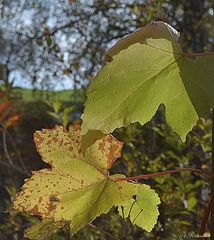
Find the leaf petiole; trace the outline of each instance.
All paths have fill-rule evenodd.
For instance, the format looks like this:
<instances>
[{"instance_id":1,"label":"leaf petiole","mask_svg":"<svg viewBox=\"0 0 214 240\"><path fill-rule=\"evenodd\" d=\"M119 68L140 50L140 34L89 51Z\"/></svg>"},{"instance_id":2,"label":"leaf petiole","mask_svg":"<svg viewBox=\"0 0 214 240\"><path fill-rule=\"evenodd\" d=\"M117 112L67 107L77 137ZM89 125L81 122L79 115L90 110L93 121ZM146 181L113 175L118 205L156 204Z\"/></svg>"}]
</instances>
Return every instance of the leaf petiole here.
<instances>
[{"instance_id":1,"label":"leaf petiole","mask_svg":"<svg viewBox=\"0 0 214 240\"><path fill-rule=\"evenodd\" d=\"M154 177L161 176L165 175L172 174L180 172L192 172L197 173L210 178L214 178L214 175L212 173L206 172L205 171L201 169L189 168L184 168L180 169L177 169L165 171L154 173L141 175L132 177L120 178L112 178L112 180L117 181L135 181L141 179L148 179Z\"/></svg>"}]
</instances>

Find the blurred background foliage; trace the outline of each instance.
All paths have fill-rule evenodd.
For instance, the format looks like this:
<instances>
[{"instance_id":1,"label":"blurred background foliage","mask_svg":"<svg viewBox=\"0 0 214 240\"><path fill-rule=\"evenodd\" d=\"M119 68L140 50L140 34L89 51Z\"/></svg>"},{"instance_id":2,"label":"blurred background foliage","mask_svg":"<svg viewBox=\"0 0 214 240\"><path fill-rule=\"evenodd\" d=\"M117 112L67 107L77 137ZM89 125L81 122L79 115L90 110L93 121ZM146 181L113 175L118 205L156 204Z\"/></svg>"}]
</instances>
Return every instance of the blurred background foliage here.
<instances>
[{"instance_id":1,"label":"blurred background foliage","mask_svg":"<svg viewBox=\"0 0 214 240\"><path fill-rule=\"evenodd\" d=\"M68 1L54 0L43 1L39 0L1 0L0 6L0 117L0 240L24 240L24 229L37 222L38 218L10 211L11 203L15 194L20 188L25 178L30 176L32 170L47 167L36 151L33 141L33 134L35 130L52 127L56 124L66 125L79 122L85 99L85 89L88 83L105 62L105 52L107 48L112 46L118 39L153 20L162 20L169 23L181 32L181 44L185 52L214 51L214 0L144 0L140 1L128 0L72 0ZM195 174L185 173L179 173L172 176L163 176L144 181L157 191L162 201L158 223L152 233L147 233L123 220L116 214L116 210L112 209L110 214L100 217L71 239L114 239L109 233L121 240L148 239L163 239L170 240L191 238L192 233L197 234L203 213L210 196L210 184L209 180ZM200 120L198 124L188 136L186 142L182 143L166 124L164 116L164 108L160 107L155 117L144 126L133 124L125 129L118 129L113 133L117 138L125 142L122 157L115 165L113 171L122 173L131 176L184 167L202 168L209 171L211 167L211 122L210 118ZM48 239L70 239L66 228Z\"/></svg>"}]
</instances>

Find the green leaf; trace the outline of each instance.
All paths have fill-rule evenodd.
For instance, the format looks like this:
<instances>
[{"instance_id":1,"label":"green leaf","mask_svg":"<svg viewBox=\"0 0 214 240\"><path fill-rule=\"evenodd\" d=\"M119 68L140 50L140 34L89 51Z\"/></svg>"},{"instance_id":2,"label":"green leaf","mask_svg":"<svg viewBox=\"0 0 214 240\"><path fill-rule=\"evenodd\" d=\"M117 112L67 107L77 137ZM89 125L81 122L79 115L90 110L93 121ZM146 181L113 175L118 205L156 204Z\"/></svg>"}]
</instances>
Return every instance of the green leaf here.
<instances>
[{"instance_id":1,"label":"green leaf","mask_svg":"<svg viewBox=\"0 0 214 240\"><path fill-rule=\"evenodd\" d=\"M59 229L63 227L66 224L63 222L53 222L55 221L48 219L46 219L42 221L38 221L38 222L34 224L29 228L25 231L25 237L29 239L38 240L46 240L54 234L59 231Z\"/></svg>"},{"instance_id":2,"label":"green leaf","mask_svg":"<svg viewBox=\"0 0 214 240\"><path fill-rule=\"evenodd\" d=\"M74 111L74 107L73 106L69 106L67 108L66 106L63 110L63 113L68 114L69 114Z\"/></svg>"},{"instance_id":3,"label":"green leaf","mask_svg":"<svg viewBox=\"0 0 214 240\"><path fill-rule=\"evenodd\" d=\"M105 136L101 139L97 141L87 149L85 154L82 152L81 145L82 138L80 129L71 127L68 132L62 126L56 126L56 129L37 131L35 134L35 141L38 151L46 163L50 164L51 168L33 172L33 176L25 182L20 193L18 193L13 203L15 209L35 215L39 215L48 219L54 219L54 221L69 221L72 233L76 232L103 213L107 213L112 207L126 202L138 191L138 185L124 181L117 182L112 178L125 177L122 175L115 175L109 176L109 170L120 154L122 143L118 141L112 136Z\"/></svg>"},{"instance_id":4,"label":"green leaf","mask_svg":"<svg viewBox=\"0 0 214 240\"><path fill-rule=\"evenodd\" d=\"M52 40L50 36L48 36L45 38L48 46L50 47L52 43Z\"/></svg>"},{"instance_id":5,"label":"green leaf","mask_svg":"<svg viewBox=\"0 0 214 240\"><path fill-rule=\"evenodd\" d=\"M60 110L62 106L62 101L60 97L56 99L52 104L53 104L53 108L54 112L58 113Z\"/></svg>"},{"instance_id":6,"label":"green leaf","mask_svg":"<svg viewBox=\"0 0 214 240\"><path fill-rule=\"evenodd\" d=\"M132 223L135 224L140 227L149 232L152 230L154 226L157 222L157 220L159 213L157 205L160 204L160 200L157 194L147 185L144 184L139 187L139 190L135 201L134 199L130 199L126 204L118 207L119 212L122 217L127 218L129 217Z\"/></svg>"},{"instance_id":7,"label":"green leaf","mask_svg":"<svg viewBox=\"0 0 214 240\"><path fill-rule=\"evenodd\" d=\"M59 119L59 115L55 112L47 111L47 114L52 117L57 119L58 121Z\"/></svg>"},{"instance_id":8,"label":"green leaf","mask_svg":"<svg viewBox=\"0 0 214 240\"><path fill-rule=\"evenodd\" d=\"M62 116L61 115L62 121L64 126L67 126L69 122L69 117L71 113L74 109L72 106L68 106L70 107L66 107L63 109Z\"/></svg>"},{"instance_id":9,"label":"green leaf","mask_svg":"<svg viewBox=\"0 0 214 240\"><path fill-rule=\"evenodd\" d=\"M188 198L187 203L187 209L190 211L192 211L196 205L197 204L197 200L195 196L192 196Z\"/></svg>"},{"instance_id":10,"label":"green leaf","mask_svg":"<svg viewBox=\"0 0 214 240\"><path fill-rule=\"evenodd\" d=\"M184 140L187 134L197 122L200 117L205 116L214 105L214 67L214 56L203 56L191 59L181 51L178 41L179 34L170 26L163 22L152 22L145 27L132 34L118 42L113 48L108 51L107 55L112 61L105 66L90 83L87 93L87 99L84 112L82 116L83 122L82 129L84 134L89 130L99 130L108 133L119 127L126 126L134 122L139 122L143 125L153 117L160 104L164 104L166 113L166 119L168 123L177 134Z\"/></svg>"}]
</instances>

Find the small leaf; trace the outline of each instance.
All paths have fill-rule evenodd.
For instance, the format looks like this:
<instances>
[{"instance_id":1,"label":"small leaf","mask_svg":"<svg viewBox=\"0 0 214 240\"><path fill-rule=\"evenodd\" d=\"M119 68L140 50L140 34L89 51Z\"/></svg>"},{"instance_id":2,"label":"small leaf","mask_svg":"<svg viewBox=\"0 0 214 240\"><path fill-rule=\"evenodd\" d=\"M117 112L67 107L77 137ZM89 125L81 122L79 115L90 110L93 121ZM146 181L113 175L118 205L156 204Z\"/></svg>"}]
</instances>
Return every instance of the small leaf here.
<instances>
[{"instance_id":1,"label":"small leaf","mask_svg":"<svg viewBox=\"0 0 214 240\"><path fill-rule=\"evenodd\" d=\"M126 218L129 217L132 223L135 224L140 227L149 232L153 229L154 226L157 222L157 220L159 213L157 205L160 204L160 200L157 194L147 185L144 184L139 187L139 190L135 201L134 199L130 199L126 204L118 207L119 212L121 216Z\"/></svg>"},{"instance_id":2,"label":"small leaf","mask_svg":"<svg viewBox=\"0 0 214 240\"><path fill-rule=\"evenodd\" d=\"M190 211L192 211L196 205L197 204L197 200L195 196L191 196L193 197L189 197L187 201L187 209Z\"/></svg>"},{"instance_id":3,"label":"small leaf","mask_svg":"<svg viewBox=\"0 0 214 240\"><path fill-rule=\"evenodd\" d=\"M19 114L10 114L12 115L8 115L10 116L5 120L3 124L4 126L4 128L8 128L15 125L19 123L21 115Z\"/></svg>"},{"instance_id":4,"label":"small leaf","mask_svg":"<svg viewBox=\"0 0 214 240\"><path fill-rule=\"evenodd\" d=\"M115 139L113 136L105 136L101 139L97 141L87 149L85 155L82 151L81 145L82 137L78 126L74 128L72 126L68 132L61 126L56 126L56 129L37 131L35 134L35 141L37 149L45 162L51 165L51 168L33 172L33 176L25 182L20 193L18 193L13 203L15 209L35 215L39 215L44 218L51 218L55 221L69 221L72 233L76 232L100 215L109 211L113 207L124 203L136 195L139 185L124 181L116 182L114 178L120 178L125 176L117 174L110 176L108 171L116 160L121 155L120 152L123 144Z\"/></svg>"},{"instance_id":5,"label":"small leaf","mask_svg":"<svg viewBox=\"0 0 214 240\"><path fill-rule=\"evenodd\" d=\"M53 102L53 106L54 112L58 113L59 112L62 105L62 102L60 98L59 98Z\"/></svg>"},{"instance_id":6,"label":"small leaf","mask_svg":"<svg viewBox=\"0 0 214 240\"><path fill-rule=\"evenodd\" d=\"M74 109L74 107L72 106L67 106L69 107L65 107L63 110L63 113L66 114L70 114Z\"/></svg>"},{"instance_id":7,"label":"small leaf","mask_svg":"<svg viewBox=\"0 0 214 240\"><path fill-rule=\"evenodd\" d=\"M45 38L48 46L50 47L52 43L52 40L50 36L48 36Z\"/></svg>"},{"instance_id":8,"label":"small leaf","mask_svg":"<svg viewBox=\"0 0 214 240\"><path fill-rule=\"evenodd\" d=\"M57 119L58 121L59 119L59 115L55 112L47 111L47 114L52 117Z\"/></svg>"}]
</instances>

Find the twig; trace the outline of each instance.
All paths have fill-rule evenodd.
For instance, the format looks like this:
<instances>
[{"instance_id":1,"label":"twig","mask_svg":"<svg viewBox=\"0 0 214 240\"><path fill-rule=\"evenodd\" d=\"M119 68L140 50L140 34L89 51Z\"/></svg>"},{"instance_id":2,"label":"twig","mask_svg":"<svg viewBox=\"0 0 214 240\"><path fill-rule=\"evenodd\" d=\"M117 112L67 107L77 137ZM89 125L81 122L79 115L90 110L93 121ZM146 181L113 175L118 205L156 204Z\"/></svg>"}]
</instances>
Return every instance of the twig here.
<instances>
[{"instance_id":1,"label":"twig","mask_svg":"<svg viewBox=\"0 0 214 240\"><path fill-rule=\"evenodd\" d=\"M26 175L26 172L24 171L22 171L24 170L16 166L8 164L7 162L0 161L0 165L2 165L9 168L12 168L17 171L25 175ZM30 173L29 176L31 176Z\"/></svg>"},{"instance_id":2,"label":"twig","mask_svg":"<svg viewBox=\"0 0 214 240\"><path fill-rule=\"evenodd\" d=\"M96 230L104 234L105 236L106 234L109 238L108 239L116 240L120 240L120 239L112 235L111 233L107 232L104 230L92 224L88 224L89 228L90 226L91 228Z\"/></svg>"},{"instance_id":3,"label":"twig","mask_svg":"<svg viewBox=\"0 0 214 240\"><path fill-rule=\"evenodd\" d=\"M7 147L7 135L6 137L7 134L5 128L2 133L3 135L3 146L4 152L10 165L13 166L13 162L9 154Z\"/></svg>"},{"instance_id":4,"label":"twig","mask_svg":"<svg viewBox=\"0 0 214 240\"><path fill-rule=\"evenodd\" d=\"M70 229L70 225L67 221L65 226L66 228L66 237L65 235L66 240L71 240L71 234Z\"/></svg>"},{"instance_id":5,"label":"twig","mask_svg":"<svg viewBox=\"0 0 214 240\"><path fill-rule=\"evenodd\" d=\"M194 172L210 178L214 178L214 175L212 173L208 173L203 170L199 169L189 168L181 168L183 169L178 169L165 171L149 174L141 175L132 177L118 178L112 178L112 180L117 181L128 181L142 179L148 179L152 177L155 177L165 175L172 174L180 172Z\"/></svg>"},{"instance_id":6,"label":"twig","mask_svg":"<svg viewBox=\"0 0 214 240\"><path fill-rule=\"evenodd\" d=\"M209 217L210 214L214 207L214 195L213 195L210 200L206 209L205 210L204 214L200 228L199 232L199 236L201 236L200 239L202 240L204 239L203 236L205 232L205 230ZM212 226L211 227L212 229Z\"/></svg>"},{"instance_id":7,"label":"twig","mask_svg":"<svg viewBox=\"0 0 214 240\"><path fill-rule=\"evenodd\" d=\"M183 55L187 57L193 58L203 56L208 56L212 55L210 56L214 55L214 52L202 52L200 53L184 53Z\"/></svg>"},{"instance_id":8,"label":"twig","mask_svg":"<svg viewBox=\"0 0 214 240\"><path fill-rule=\"evenodd\" d=\"M29 172L26 167L17 148L16 144L13 139L11 135L10 135L8 131L7 130L7 134L14 149L16 153L18 159L24 171L24 173L25 171L27 175L30 176Z\"/></svg>"},{"instance_id":9,"label":"twig","mask_svg":"<svg viewBox=\"0 0 214 240\"><path fill-rule=\"evenodd\" d=\"M214 173L214 107L212 110L212 166L211 164L212 173ZM211 240L214 240L214 209L212 209L211 212L211 229L210 227ZM214 179L212 179L211 184L211 196L214 196Z\"/></svg>"},{"instance_id":10,"label":"twig","mask_svg":"<svg viewBox=\"0 0 214 240\"><path fill-rule=\"evenodd\" d=\"M122 216L121 227L120 238L122 239L124 235L126 222L125 221L124 208L125 207L121 206L122 212Z\"/></svg>"}]
</instances>

